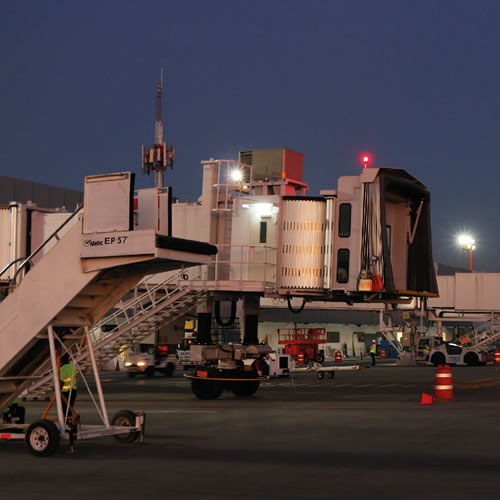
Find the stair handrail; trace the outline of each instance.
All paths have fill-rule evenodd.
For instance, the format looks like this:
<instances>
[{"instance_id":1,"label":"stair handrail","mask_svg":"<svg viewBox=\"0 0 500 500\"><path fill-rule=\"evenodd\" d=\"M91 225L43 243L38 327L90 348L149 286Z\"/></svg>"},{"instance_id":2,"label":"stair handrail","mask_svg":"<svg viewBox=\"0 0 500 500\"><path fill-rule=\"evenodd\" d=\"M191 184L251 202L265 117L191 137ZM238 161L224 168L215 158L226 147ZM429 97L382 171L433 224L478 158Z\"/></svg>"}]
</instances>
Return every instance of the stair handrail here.
<instances>
[{"instance_id":1,"label":"stair handrail","mask_svg":"<svg viewBox=\"0 0 500 500\"><path fill-rule=\"evenodd\" d=\"M100 337L99 341L104 340L107 336L112 334L117 328L121 328L125 324L127 324L140 315L143 314L151 308L167 299L174 293L185 287L181 286L177 286L174 290L168 291L165 296L155 301L153 296L155 292L162 288L164 288L169 284L177 282L181 276L183 278L186 273L186 269L181 269L181 270L160 283L159 283L148 289L140 295L132 300L127 302L126 306L117 308L118 310L100 319L91 329L91 333L94 341L97 341L94 334L98 328L114 319L118 319L121 315L125 315L125 321L116 324L116 327ZM136 313L130 318L127 317L126 310L133 309L138 305L141 305L141 311ZM142 302L147 298L152 299L149 307L142 308ZM198 272L193 279L195 279L201 274L201 270L198 270ZM137 286L144 282L142 281Z\"/></svg>"},{"instance_id":2,"label":"stair handrail","mask_svg":"<svg viewBox=\"0 0 500 500\"><path fill-rule=\"evenodd\" d=\"M479 334L488 332L489 330L493 330L492 335L496 334L494 327L496 325L498 325L498 320L500 319L500 315L493 315L491 319L485 322L475 329L467 333L462 335L453 341L462 344L464 344L473 339ZM480 343L483 344L487 339L477 341L476 345Z\"/></svg>"},{"instance_id":3,"label":"stair handrail","mask_svg":"<svg viewBox=\"0 0 500 500\"><path fill-rule=\"evenodd\" d=\"M56 230L26 258L18 268L15 273L13 277L10 281L10 287L12 288L15 286L17 277L21 270L48 244L62 229L64 227L79 213L83 206L83 205L78 204L75 210Z\"/></svg>"},{"instance_id":4,"label":"stair handrail","mask_svg":"<svg viewBox=\"0 0 500 500\"><path fill-rule=\"evenodd\" d=\"M1 270L0 271L0 276L8 270L11 266L20 261L22 261L26 259L26 257L19 257L8 264Z\"/></svg>"}]
</instances>

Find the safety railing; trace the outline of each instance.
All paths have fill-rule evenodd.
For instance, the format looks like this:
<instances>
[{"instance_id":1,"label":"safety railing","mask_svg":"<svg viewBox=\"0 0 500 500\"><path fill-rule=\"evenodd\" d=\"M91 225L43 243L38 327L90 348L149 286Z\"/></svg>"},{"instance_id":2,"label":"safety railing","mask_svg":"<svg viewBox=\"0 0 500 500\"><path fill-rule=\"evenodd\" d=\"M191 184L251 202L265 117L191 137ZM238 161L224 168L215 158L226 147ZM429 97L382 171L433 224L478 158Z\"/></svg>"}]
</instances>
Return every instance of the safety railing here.
<instances>
[{"instance_id":1,"label":"safety railing","mask_svg":"<svg viewBox=\"0 0 500 500\"><path fill-rule=\"evenodd\" d=\"M214 277L216 281L221 280L242 282L249 281L275 282L275 277L276 257L277 251L276 247L264 245L217 245L218 250L213 263L209 265L214 271Z\"/></svg>"},{"instance_id":2,"label":"safety railing","mask_svg":"<svg viewBox=\"0 0 500 500\"><path fill-rule=\"evenodd\" d=\"M26 268L31 262L34 257L54 238L59 239L58 233L78 214L83 207L83 205L80 205L48 238L41 244L27 257L26 257L17 269L10 281L10 289L14 288L17 284L17 280L19 275L21 280L25 273ZM9 266L15 263L14 260ZM23 271L22 275L19 274Z\"/></svg>"},{"instance_id":3,"label":"safety railing","mask_svg":"<svg viewBox=\"0 0 500 500\"><path fill-rule=\"evenodd\" d=\"M201 276L201 271L198 267L196 271L190 270L182 270L170 276L159 283L152 285L148 284L148 276L138 284L136 288L145 288L138 295L126 301L122 301L114 307L114 311L103 318L95 324L91 330L91 337L94 344L98 342L102 343L107 337L111 337L116 331L152 310L156 308L161 304L177 294L181 289L186 289L188 280L198 280ZM105 327L107 326L111 327L108 331Z\"/></svg>"},{"instance_id":4,"label":"safety railing","mask_svg":"<svg viewBox=\"0 0 500 500\"><path fill-rule=\"evenodd\" d=\"M459 338L454 341L463 345L471 345L478 347L481 345L488 345L495 342L496 340L500 338L500 315L492 315L491 319L477 328L459 337Z\"/></svg>"}]
</instances>

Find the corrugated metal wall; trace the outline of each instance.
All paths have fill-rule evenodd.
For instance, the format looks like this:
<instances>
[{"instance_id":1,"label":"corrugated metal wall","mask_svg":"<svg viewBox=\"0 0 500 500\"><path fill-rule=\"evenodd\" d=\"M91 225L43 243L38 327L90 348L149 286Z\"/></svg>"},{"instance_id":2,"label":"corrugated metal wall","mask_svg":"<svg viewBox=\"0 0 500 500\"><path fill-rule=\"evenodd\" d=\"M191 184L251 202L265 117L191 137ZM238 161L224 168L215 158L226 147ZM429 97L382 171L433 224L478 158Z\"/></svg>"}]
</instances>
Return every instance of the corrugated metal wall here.
<instances>
[{"instance_id":1,"label":"corrugated metal wall","mask_svg":"<svg viewBox=\"0 0 500 500\"><path fill-rule=\"evenodd\" d=\"M78 203L83 203L83 192L48 185L14 178L6 176L0 176L0 204L7 204L13 201L24 203L30 201L43 208L55 208L65 206L69 211L73 211Z\"/></svg>"}]
</instances>

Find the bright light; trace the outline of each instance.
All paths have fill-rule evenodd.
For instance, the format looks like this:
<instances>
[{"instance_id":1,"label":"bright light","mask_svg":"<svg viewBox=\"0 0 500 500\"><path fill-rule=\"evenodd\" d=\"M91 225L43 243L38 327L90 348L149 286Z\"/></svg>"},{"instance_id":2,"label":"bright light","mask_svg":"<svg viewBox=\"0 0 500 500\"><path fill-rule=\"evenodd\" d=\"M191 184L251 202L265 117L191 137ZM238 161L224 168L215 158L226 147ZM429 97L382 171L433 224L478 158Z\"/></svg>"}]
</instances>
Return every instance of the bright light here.
<instances>
[{"instance_id":1,"label":"bright light","mask_svg":"<svg viewBox=\"0 0 500 500\"><path fill-rule=\"evenodd\" d=\"M233 169L231 172L231 177L232 181L238 183L242 181L243 177L242 171L239 169Z\"/></svg>"},{"instance_id":2,"label":"bright light","mask_svg":"<svg viewBox=\"0 0 500 500\"><path fill-rule=\"evenodd\" d=\"M140 361L136 363L138 364L136 365L140 366L144 366L146 363L144 361Z\"/></svg>"},{"instance_id":3,"label":"bright light","mask_svg":"<svg viewBox=\"0 0 500 500\"><path fill-rule=\"evenodd\" d=\"M132 366L132 363L130 362L125 362L125 366L127 367Z\"/></svg>"},{"instance_id":4,"label":"bright light","mask_svg":"<svg viewBox=\"0 0 500 500\"><path fill-rule=\"evenodd\" d=\"M246 204L246 203L242 204L242 208L251 209L255 215L262 217L272 217L274 205L271 203L257 202L259 203Z\"/></svg>"},{"instance_id":5,"label":"bright light","mask_svg":"<svg viewBox=\"0 0 500 500\"><path fill-rule=\"evenodd\" d=\"M472 237L471 235L465 234L460 234L457 239L459 245L462 249L466 250L475 249L475 241Z\"/></svg>"},{"instance_id":6,"label":"bright light","mask_svg":"<svg viewBox=\"0 0 500 500\"><path fill-rule=\"evenodd\" d=\"M368 164L372 162L372 158L370 154L366 153L365 153L361 155L361 162L365 168L369 165Z\"/></svg>"},{"instance_id":7,"label":"bright light","mask_svg":"<svg viewBox=\"0 0 500 500\"><path fill-rule=\"evenodd\" d=\"M272 213L273 205L272 203L256 203L253 205L253 209L258 216L263 217L271 217Z\"/></svg>"}]
</instances>

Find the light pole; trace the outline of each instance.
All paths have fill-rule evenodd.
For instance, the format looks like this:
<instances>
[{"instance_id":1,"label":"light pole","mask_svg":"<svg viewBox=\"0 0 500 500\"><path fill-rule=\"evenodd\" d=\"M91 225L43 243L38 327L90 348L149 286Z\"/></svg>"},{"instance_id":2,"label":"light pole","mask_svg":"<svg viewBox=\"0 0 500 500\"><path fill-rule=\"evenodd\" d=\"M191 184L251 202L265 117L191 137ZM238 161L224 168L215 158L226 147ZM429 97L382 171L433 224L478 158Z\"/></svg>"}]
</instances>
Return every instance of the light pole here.
<instances>
[{"instance_id":1,"label":"light pole","mask_svg":"<svg viewBox=\"0 0 500 500\"><path fill-rule=\"evenodd\" d=\"M475 240L470 235L466 234L462 234L458 236L458 244L460 245L461 249L469 252L469 264L470 270L472 273L472 250L476 249L475 244Z\"/></svg>"}]
</instances>

